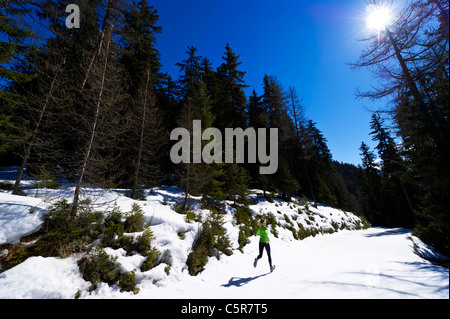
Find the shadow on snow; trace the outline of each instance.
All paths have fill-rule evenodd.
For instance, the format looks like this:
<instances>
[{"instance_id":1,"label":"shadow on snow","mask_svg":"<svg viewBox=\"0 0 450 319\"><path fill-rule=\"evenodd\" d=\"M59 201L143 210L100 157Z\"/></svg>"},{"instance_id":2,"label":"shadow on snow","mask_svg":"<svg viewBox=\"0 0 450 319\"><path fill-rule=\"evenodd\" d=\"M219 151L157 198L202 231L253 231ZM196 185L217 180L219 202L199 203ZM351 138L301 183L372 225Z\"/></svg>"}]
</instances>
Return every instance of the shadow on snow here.
<instances>
[{"instance_id":1,"label":"shadow on snow","mask_svg":"<svg viewBox=\"0 0 450 319\"><path fill-rule=\"evenodd\" d=\"M247 284L252 281L270 274L270 272L264 274L252 277L241 278L241 277L231 277L227 284L226 284L220 285L224 287L229 287L233 286L237 287L241 287Z\"/></svg>"}]
</instances>

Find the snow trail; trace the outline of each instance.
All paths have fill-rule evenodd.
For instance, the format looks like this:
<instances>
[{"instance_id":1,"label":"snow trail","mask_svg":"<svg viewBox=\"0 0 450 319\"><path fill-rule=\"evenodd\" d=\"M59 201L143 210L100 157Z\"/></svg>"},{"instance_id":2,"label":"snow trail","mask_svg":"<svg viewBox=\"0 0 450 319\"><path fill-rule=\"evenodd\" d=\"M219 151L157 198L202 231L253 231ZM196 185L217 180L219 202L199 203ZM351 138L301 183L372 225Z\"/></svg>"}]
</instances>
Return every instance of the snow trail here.
<instances>
[{"instance_id":1,"label":"snow trail","mask_svg":"<svg viewBox=\"0 0 450 319\"><path fill-rule=\"evenodd\" d=\"M395 229L372 228L367 230L355 231L344 231L330 235L318 236L300 241L285 242L275 238L271 239L272 256L273 262L277 267L274 272L270 273L266 254L261 258L256 269L253 266L253 260L257 253L257 240L256 236L244 249L244 254L236 251L231 257L223 257L221 261L211 258L204 272L197 276L159 288L142 289L138 297L143 298L226 298L234 299L247 298L277 299L308 298L449 298L448 269L433 265L417 256L412 249L413 243L408 237L409 229Z\"/></svg>"}]
</instances>

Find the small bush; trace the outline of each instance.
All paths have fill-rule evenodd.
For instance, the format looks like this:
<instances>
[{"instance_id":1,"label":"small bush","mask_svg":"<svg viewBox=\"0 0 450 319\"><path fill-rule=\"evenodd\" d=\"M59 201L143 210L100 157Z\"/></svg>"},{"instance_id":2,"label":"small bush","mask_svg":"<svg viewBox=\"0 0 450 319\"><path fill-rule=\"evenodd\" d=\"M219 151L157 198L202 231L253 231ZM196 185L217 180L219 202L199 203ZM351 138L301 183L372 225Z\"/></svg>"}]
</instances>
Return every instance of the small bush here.
<instances>
[{"instance_id":1,"label":"small bush","mask_svg":"<svg viewBox=\"0 0 450 319\"><path fill-rule=\"evenodd\" d=\"M236 224L240 225L239 228L239 234L238 241L239 245L238 249L242 252L243 247L248 243L248 238L255 233L257 228L256 223L254 219L248 206L244 206L236 205L235 210L236 208L236 213L234 217Z\"/></svg>"},{"instance_id":2,"label":"small bush","mask_svg":"<svg viewBox=\"0 0 450 319\"><path fill-rule=\"evenodd\" d=\"M250 236L247 232L245 227L241 226L240 225L238 237L238 242L239 246L238 248L242 253L243 251L243 247L249 242L248 237L250 237Z\"/></svg>"},{"instance_id":3,"label":"small bush","mask_svg":"<svg viewBox=\"0 0 450 319\"><path fill-rule=\"evenodd\" d=\"M117 257L112 257L106 253L103 249L101 249L91 254L83 257L78 263L80 271L83 275L83 280L90 281L93 285L94 290L100 282L105 282L111 285L117 282L120 277L120 273L115 262L117 259Z\"/></svg>"},{"instance_id":4,"label":"small bush","mask_svg":"<svg viewBox=\"0 0 450 319\"><path fill-rule=\"evenodd\" d=\"M294 226L293 222L292 221L287 214L284 214L284 218L287 223L292 226Z\"/></svg>"},{"instance_id":5,"label":"small bush","mask_svg":"<svg viewBox=\"0 0 450 319\"><path fill-rule=\"evenodd\" d=\"M120 275L118 286L121 288L121 291L131 291L135 293L136 295L139 291L139 288L136 287L136 283L135 270Z\"/></svg>"},{"instance_id":6,"label":"small bush","mask_svg":"<svg viewBox=\"0 0 450 319\"><path fill-rule=\"evenodd\" d=\"M39 171L40 172L35 174L31 174L31 175L35 180L34 184L35 188L39 189L42 188L46 188L55 189L61 186L61 182L55 178L57 177L45 170L45 167L42 167Z\"/></svg>"},{"instance_id":7,"label":"small bush","mask_svg":"<svg viewBox=\"0 0 450 319\"><path fill-rule=\"evenodd\" d=\"M203 270L208 258L213 256L220 257L220 253L224 253L228 256L232 254L232 249L230 240L226 235L226 231L223 225L224 223L222 214L213 208L211 214L206 221L202 223L202 228L198 238L194 244L193 249L194 251L189 254L187 262L190 274L194 276Z\"/></svg>"},{"instance_id":8,"label":"small bush","mask_svg":"<svg viewBox=\"0 0 450 319\"><path fill-rule=\"evenodd\" d=\"M332 221L331 226L335 229L333 230L337 232L339 230L339 226L336 222Z\"/></svg>"},{"instance_id":9,"label":"small bush","mask_svg":"<svg viewBox=\"0 0 450 319\"><path fill-rule=\"evenodd\" d=\"M122 237L124 232L124 226L122 222L122 214L119 209L115 208L113 211L108 214L104 221L104 225L102 243L103 247L111 247L115 249L120 248L119 240L118 239Z\"/></svg>"},{"instance_id":10,"label":"small bush","mask_svg":"<svg viewBox=\"0 0 450 319\"><path fill-rule=\"evenodd\" d=\"M146 229L141 235L137 237L133 245L134 250L138 253L143 255L148 254L151 249L151 243L155 238L153 233L150 229Z\"/></svg>"},{"instance_id":11,"label":"small bush","mask_svg":"<svg viewBox=\"0 0 450 319\"><path fill-rule=\"evenodd\" d=\"M139 232L144 230L146 226L143 216L144 216L142 209L138 204L134 203L132 204L132 208L131 210L127 215L124 222L124 231L128 233L135 232Z\"/></svg>"},{"instance_id":12,"label":"small bush","mask_svg":"<svg viewBox=\"0 0 450 319\"><path fill-rule=\"evenodd\" d=\"M206 250L202 247L200 247L200 248L192 252L188 255L187 262L189 273L191 276L195 276L200 272L204 270L204 266L206 265L208 257Z\"/></svg>"},{"instance_id":13,"label":"small bush","mask_svg":"<svg viewBox=\"0 0 450 319\"><path fill-rule=\"evenodd\" d=\"M159 257L162 254L156 248L152 248L147 254L146 260L143 263L140 268L143 272L147 271L157 266Z\"/></svg>"},{"instance_id":14,"label":"small bush","mask_svg":"<svg viewBox=\"0 0 450 319\"><path fill-rule=\"evenodd\" d=\"M90 243L101 233L101 228L102 218L100 213L93 212L87 205L80 205L78 212L74 215L71 208L73 206L66 201L68 200L63 199L54 204L49 214L45 216L43 225L40 231L41 237L38 239L33 248L35 255L40 255L46 257L52 256L67 257L72 254L85 251Z\"/></svg>"}]
</instances>

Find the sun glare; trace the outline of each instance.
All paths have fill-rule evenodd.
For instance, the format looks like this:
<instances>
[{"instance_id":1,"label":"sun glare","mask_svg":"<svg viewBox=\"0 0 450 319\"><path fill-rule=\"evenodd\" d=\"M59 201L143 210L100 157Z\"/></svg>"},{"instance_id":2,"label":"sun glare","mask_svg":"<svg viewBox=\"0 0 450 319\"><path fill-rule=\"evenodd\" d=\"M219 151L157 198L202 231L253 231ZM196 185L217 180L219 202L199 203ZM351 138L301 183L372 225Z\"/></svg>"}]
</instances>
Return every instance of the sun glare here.
<instances>
[{"instance_id":1,"label":"sun glare","mask_svg":"<svg viewBox=\"0 0 450 319\"><path fill-rule=\"evenodd\" d=\"M390 22L392 18L391 10L388 7L378 6L374 4L370 4L366 7L366 11L368 15L366 19L366 24L368 28L375 30L380 31L386 28L386 27Z\"/></svg>"}]
</instances>

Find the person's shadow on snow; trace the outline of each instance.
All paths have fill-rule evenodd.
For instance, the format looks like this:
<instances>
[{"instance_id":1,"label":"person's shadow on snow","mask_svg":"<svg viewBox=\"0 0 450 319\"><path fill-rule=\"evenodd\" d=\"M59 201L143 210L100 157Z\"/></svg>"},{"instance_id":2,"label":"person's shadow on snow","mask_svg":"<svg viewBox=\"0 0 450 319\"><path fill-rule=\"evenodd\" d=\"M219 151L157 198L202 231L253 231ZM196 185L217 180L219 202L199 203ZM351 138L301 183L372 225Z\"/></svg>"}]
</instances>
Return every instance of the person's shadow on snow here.
<instances>
[{"instance_id":1,"label":"person's shadow on snow","mask_svg":"<svg viewBox=\"0 0 450 319\"><path fill-rule=\"evenodd\" d=\"M253 277L239 278L241 277L234 277L230 278L229 282L226 284L220 285L224 287L229 287L233 286L237 287L241 287L246 284L254 280L267 275L271 273L270 272L268 273Z\"/></svg>"}]
</instances>

